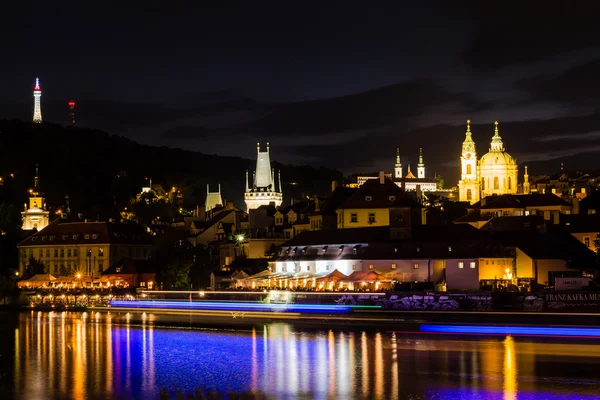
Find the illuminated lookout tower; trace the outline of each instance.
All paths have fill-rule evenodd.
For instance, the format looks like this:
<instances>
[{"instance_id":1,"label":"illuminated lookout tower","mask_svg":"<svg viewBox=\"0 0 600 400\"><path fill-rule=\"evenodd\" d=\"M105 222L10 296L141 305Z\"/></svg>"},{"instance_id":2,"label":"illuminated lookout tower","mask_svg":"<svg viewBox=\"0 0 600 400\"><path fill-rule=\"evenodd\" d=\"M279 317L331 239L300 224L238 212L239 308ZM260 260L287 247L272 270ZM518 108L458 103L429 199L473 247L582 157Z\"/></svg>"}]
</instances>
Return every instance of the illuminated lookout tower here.
<instances>
[{"instance_id":1,"label":"illuminated lookout tower","mask_svg":"<svg viewBox=\"0 0 600 400\"><path fill-rule=\"evenodd\" d=\"M73 101L69 101L68 104L70 111L69 116L72 124L75 125L75 112L74 114L75 102Z\"/></svg>"},{"instance_id":2,"label":"illuminated lookout tower","mask_svg":"<svg viewBox=\"0 0 600 400\"><path fill-rule=\"evenodd\" d=\"M39 78L36 77L35 85L33 95L34 93L34 107L33 122L36 123L41 123L42 121L41 106L41 97L42 93L39 82Z\"/></svg>"},{"instance_id":3,"label":"illuminated lookout tower","mask_svg":"<svg viewBox=\"0 0 600 400\"><path fill-rule=\"evenodd\" d=\"M266 152L260 152L260 144L257 143L257 156L256 169L253 176L253 183L252 187L249 186L248 173L246 169L246 188L244 197L248 213L251 209L255 209L263 205L268 205L272 202L278 208L282 203L281 176L279 170L278 179L278 184L276 188L275 171L271 168L269 148L269 144L267 141Z\"/></svg>"}]
</instances>

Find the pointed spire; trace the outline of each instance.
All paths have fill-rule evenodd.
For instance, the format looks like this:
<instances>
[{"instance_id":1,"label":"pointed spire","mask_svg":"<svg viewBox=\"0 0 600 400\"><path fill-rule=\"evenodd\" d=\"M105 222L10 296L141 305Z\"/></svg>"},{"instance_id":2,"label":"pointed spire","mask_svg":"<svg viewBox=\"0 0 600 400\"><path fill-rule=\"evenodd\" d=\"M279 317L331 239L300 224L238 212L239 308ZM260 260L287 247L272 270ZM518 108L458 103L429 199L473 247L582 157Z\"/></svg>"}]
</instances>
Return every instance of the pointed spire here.
<instances>
[{"instance_id":1,"label":"pointed spire","mask_svg":"<svg viewBox=\"0 0 600 400\"><path fill-rule=\"evenodd\" d=\"M268 153L270 149L270 144L268 141L266 144L266 149Z\"/></svg>"},{"instance_id":2,"label":"pointed spire","mask_svg":"<svg viewBox=\"0 0 600 400\"><path fill-rule=\"evenodd\" d=\"M250 191L249 190L249 181L248 176L249 178L249 172L247 168L246 171L246 192Z\"/></svg>"},{"instance_id":3,"label":"pointed spire","mask_svg":"<svg viewBox=\"0 0 600 400\"><path fill-rule=\"evenodd\" d=\"M39 82L39 77L36 77L34 90L41 90Z\"/></svg>"},{"instance_id":4,"label":"pointed spire","mask_svg":"<svg viewBox=\"0 0 600 400\"><path fill-rule=\"evenodd\" d=\"M462 145L462 151L465 152L475 152L475 143L472 138L472 135L470 125L471 120L467 120L467 129L465 135L465 139Z\"/></svg>"},{"instance_id":5,"label":"pointed spire","mask_svg":"<svg viewBox=\"0 0 600 400\"><path fill-rule=\"evenodd\" d=\"M420 148L419 151L419 158L418 167L424 167L423 156L422 148Z\"/></svg>"},{"instance_id":6,"label":"pointed spire","mask_svg":"<svg viewBox=\"0 0 600 400\"><path fill-rule=\"evenodd\" d=\"M493 138L492 138L490 150L493 151L504 151L503 143L501 138L499 134L498 123L499 125L498 121L495 121L495 130Z\"/></svg>"},{"instance_id":7,"label":"pointed spire","mask_svg":"<svg viewBox=\"0 0 600 400\"><path fill-rule=\"evenodd\" d=\"M220 195L221 191L221 185L219 182L218 187L218 192Z\"/></svg>"},{"instance_id":8,"label":"pointed spire","mask_svg":"<svg viewBox=\"0 0 600 400\"><path fill-rule=\"evenodd\" d=\"M274 168L272 168L271 175L271 190L274 191L275 191L275 186L274 188L275 182L275 172Z\"/></svg>"},{"instance_id":9,"label":"pointed spire","mask_svg":"<svg viewBox=\"0 0 600 400\"><path fill-rule=\"evenodd\" d=\"M37 192L39 189L39 171L38 164L36 164L36 170L34 180L34 192Z\"/></svg>"},{"instance_id":10,"label":"pointed spire","mask_svg":"<svg viewBox=\"0 0 600 400\"><path fill-rule=\"evenodd\" d=\"M396 160L396 167L402 166L401 165L400 152L398 147L397 149Z\"/></svg>"},{"instance_id":11,"label":"pointed spire","mask_svg":"<svg viewBox=\"0 0 600 400\"><path fill-rule=\"evenodd\" d=\"M261 143L257 142L257 153L261 152L260 151L260 144Z\"/></svg>"},{"instance_id":12,"label":"pointed spire","mask_svg":"<svg viewBox=\"0 0 600 400\"><path fill-rule=\"evenodd\" d=\"M279 170L278 173L278 182L279 180L278 184L279 184L278 188L278 192L281 193L282 193L281 178L281 170Z\"/></svg>"}]
</instances>

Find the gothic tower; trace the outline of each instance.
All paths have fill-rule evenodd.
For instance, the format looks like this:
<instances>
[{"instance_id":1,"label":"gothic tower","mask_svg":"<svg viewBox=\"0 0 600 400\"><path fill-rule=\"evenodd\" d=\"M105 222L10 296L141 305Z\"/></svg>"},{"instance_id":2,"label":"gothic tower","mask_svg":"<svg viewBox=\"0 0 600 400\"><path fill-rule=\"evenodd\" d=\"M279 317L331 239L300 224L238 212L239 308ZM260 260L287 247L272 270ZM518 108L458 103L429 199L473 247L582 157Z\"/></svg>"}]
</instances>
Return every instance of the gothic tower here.
<instances>
[{"instance_id":1,"label":"gothic tower","mask_svg":"<svg viewBox=\"0 0 600 400\"><path fill-rule=\"evenodd\" d=\"M467 120L467 128L464 141L462 145L461 162L461 178L458 185L459 187L459 201L464 202L468 202L472 204L480 200L480 189L477 158L475 143L472 138L472 134L470 128L470 120Z\"/></svg>"},{"instance_id":2,"label":"gothic tower","mask_svg":"<svg viewBox=\"0 0 600 400\"><path fill-rule=\"evenodd\" d=\"M36 123L41 123L42 121L41 106L41 97L42 93L39 82L39 78L36 78L34 90L34 107L33 122Z\"/></svg>"},{"instance_id":3,"label":"gothic tower","mask_svg":"<svg viewBox=\"0 0 600 400\"><path fill-rule=\"evenodd\" d=\"M419 160L417 166L417 178L422 179L426 178L425 177L425 165L423 159L422 147L419 150Z\"/></svg>"},{"instance_id":4,"label":"gothic tower","mask_svg":"<svg viewBox=\"0 0 600 400\"><path fill-rule=\"evenodd\" d=\"M257 143L257 155L256 168L253 175L253 183L252 187L248 187L248 172L246 172L246 188L244 197L248 213L251 209L255 209L262 205L268 205L272 202L278 208L282 203L281 177L279 172L279 188L276 187L275 172L271 169L270 156L270 148L267 141L266 152L261 152L259 143Z\"/></svg>"},{"instance_id":5,"label":"gothic tower","mask_svg":"<svg viewBox=\"0 0 600 400\"><path fill-rule=\"evenodd\" d=\"M402 171L402 166L400 158L399 148L397 148L396 162L395 164L394 173L394 177L399 179L402 178L403 178Z\"/></svg>"}]
</instances>

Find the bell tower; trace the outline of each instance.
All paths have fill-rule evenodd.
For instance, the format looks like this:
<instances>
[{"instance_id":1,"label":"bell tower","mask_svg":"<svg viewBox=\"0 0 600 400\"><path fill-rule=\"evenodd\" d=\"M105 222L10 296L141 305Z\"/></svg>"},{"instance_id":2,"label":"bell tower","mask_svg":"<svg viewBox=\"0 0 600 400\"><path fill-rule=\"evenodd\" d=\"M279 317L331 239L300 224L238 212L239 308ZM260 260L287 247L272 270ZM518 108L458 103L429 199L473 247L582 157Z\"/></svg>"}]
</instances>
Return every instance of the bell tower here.
<instances>
[{"instance_id":1,"label":"bell tower","mask_svg":"<svg viewBox=\"0 0 600 400\"><path fill-rule=\"evenodd\" d=\"M480 200L480 188L477 165L477 156L475 144L472 138L472 134L470 128L470 120L467 120L467 128L464 141L462 145L461 162L461 178L458 185L459 187L459 201L464 202L468 202L472 204Z\"/></svg>"}]
</instances>

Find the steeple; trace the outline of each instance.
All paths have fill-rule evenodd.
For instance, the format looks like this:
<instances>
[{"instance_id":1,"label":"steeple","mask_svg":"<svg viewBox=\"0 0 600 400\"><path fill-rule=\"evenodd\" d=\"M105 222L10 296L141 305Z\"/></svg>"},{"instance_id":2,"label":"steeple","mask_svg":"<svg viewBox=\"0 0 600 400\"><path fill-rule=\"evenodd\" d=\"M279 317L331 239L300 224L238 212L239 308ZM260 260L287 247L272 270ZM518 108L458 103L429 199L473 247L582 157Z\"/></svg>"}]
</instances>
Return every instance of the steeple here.
<instances>
[{"instance_id":1,"label":"steeple","mask_svg":"<svg viewBox=\"0 0 600 400\"><path fill-rule=\"evenodd\" d=\"M504 151L503 143L501 138L499 134L498 125L498 121L495 121L495 133L493 137L491 142L490 151Z\"/></svg>"},{"instance_id":2,"label":"steeple","mask_svg":"<svg viewBox=\"0 0 600 400\"><path fill-rule=\"evenodd\" d=\"M250 191L249 186L248 173L248 169L246 169L246 190L244 191L248 192Z\"/></svg>"},{"instance_id":3,"label":"steeple","mask_svg":"<svg viewBox=\"0 0 600 400\"><path fill-rule=\"evenodd\" d=\"M39 186L39 171L38 164L36 164L36 171L34 179L34 188L33 188L35 193L39 192L40 187Z\"/></svg>"},{"instance_id":4,"label":"steeple","mask_svg":"<svg viewBox=\"0 0 600 400\"><path fill-rule=\"evenodd\" d=\"M423 159L422 147L419 150L419 160L417 166L417 177L421 179L425 178L425 167Z\"/></svg>"},{"instance_id":5,"label":"steeple","mask_svg":"<svg viewBox=\"0 0 600 400\"><path fill-rule=\"evenodd\" d=\"M530 194L530 187L528 171L528 167L526 165L525 167L524 179L523 188L523 193L526 194Z\"/></svg>"},{"instance_id":6,"label":"steeple","mask_svg":"<svg viewBox=\"0 0 600 400\"><path fill-rule=\"evenodd\" d=\"M395 166L395 170L394 168L395 173L394 174L395 178L402 178L402 166L400 157L400 153L399 148L397 148L396 161Z\"/></svg>"},{"instance_id":7,"label":"steeple","mask_svg":"<svg viewBox=\"0 0 600 400\"><path fill-rule=\"evenodd\" d=\"M253 185L249 188L248 179L248 171L246 171L246 187L244 197L247 206L247 210L255 209L262 205L267 205L274 202L276 206L280 206L282 202L281 183L281 176L279 171L279 187L277 187L275 177L275 169L271 167L270 156L270 142L266 143L266 151L261 151L260 143L257 143L257 154L256 167L253 173Z\"/></svg>"},{"instance_id":8,"label":"steeple","mask_svg":"<svg viewBox=\"0 0 600 400\"><path fill-rule=\"evenodd\" d=\"M470 127L470 120L467 120L467 129L465 135L465 139L462 145L462 149L463 153L468 152L475 152L475 143L472 138L471 128Z\"/></svg>"},{"instance_id":9,"label":"steeple","mask_svg":"<svg viewBox=\"0 0 600 400\"><path fill-rule=\"evenodd\" d=\"M281 192L282 192L281 179L281 172L279 169L278 174L278 191Z\"/></svg>"}]
</instances>

